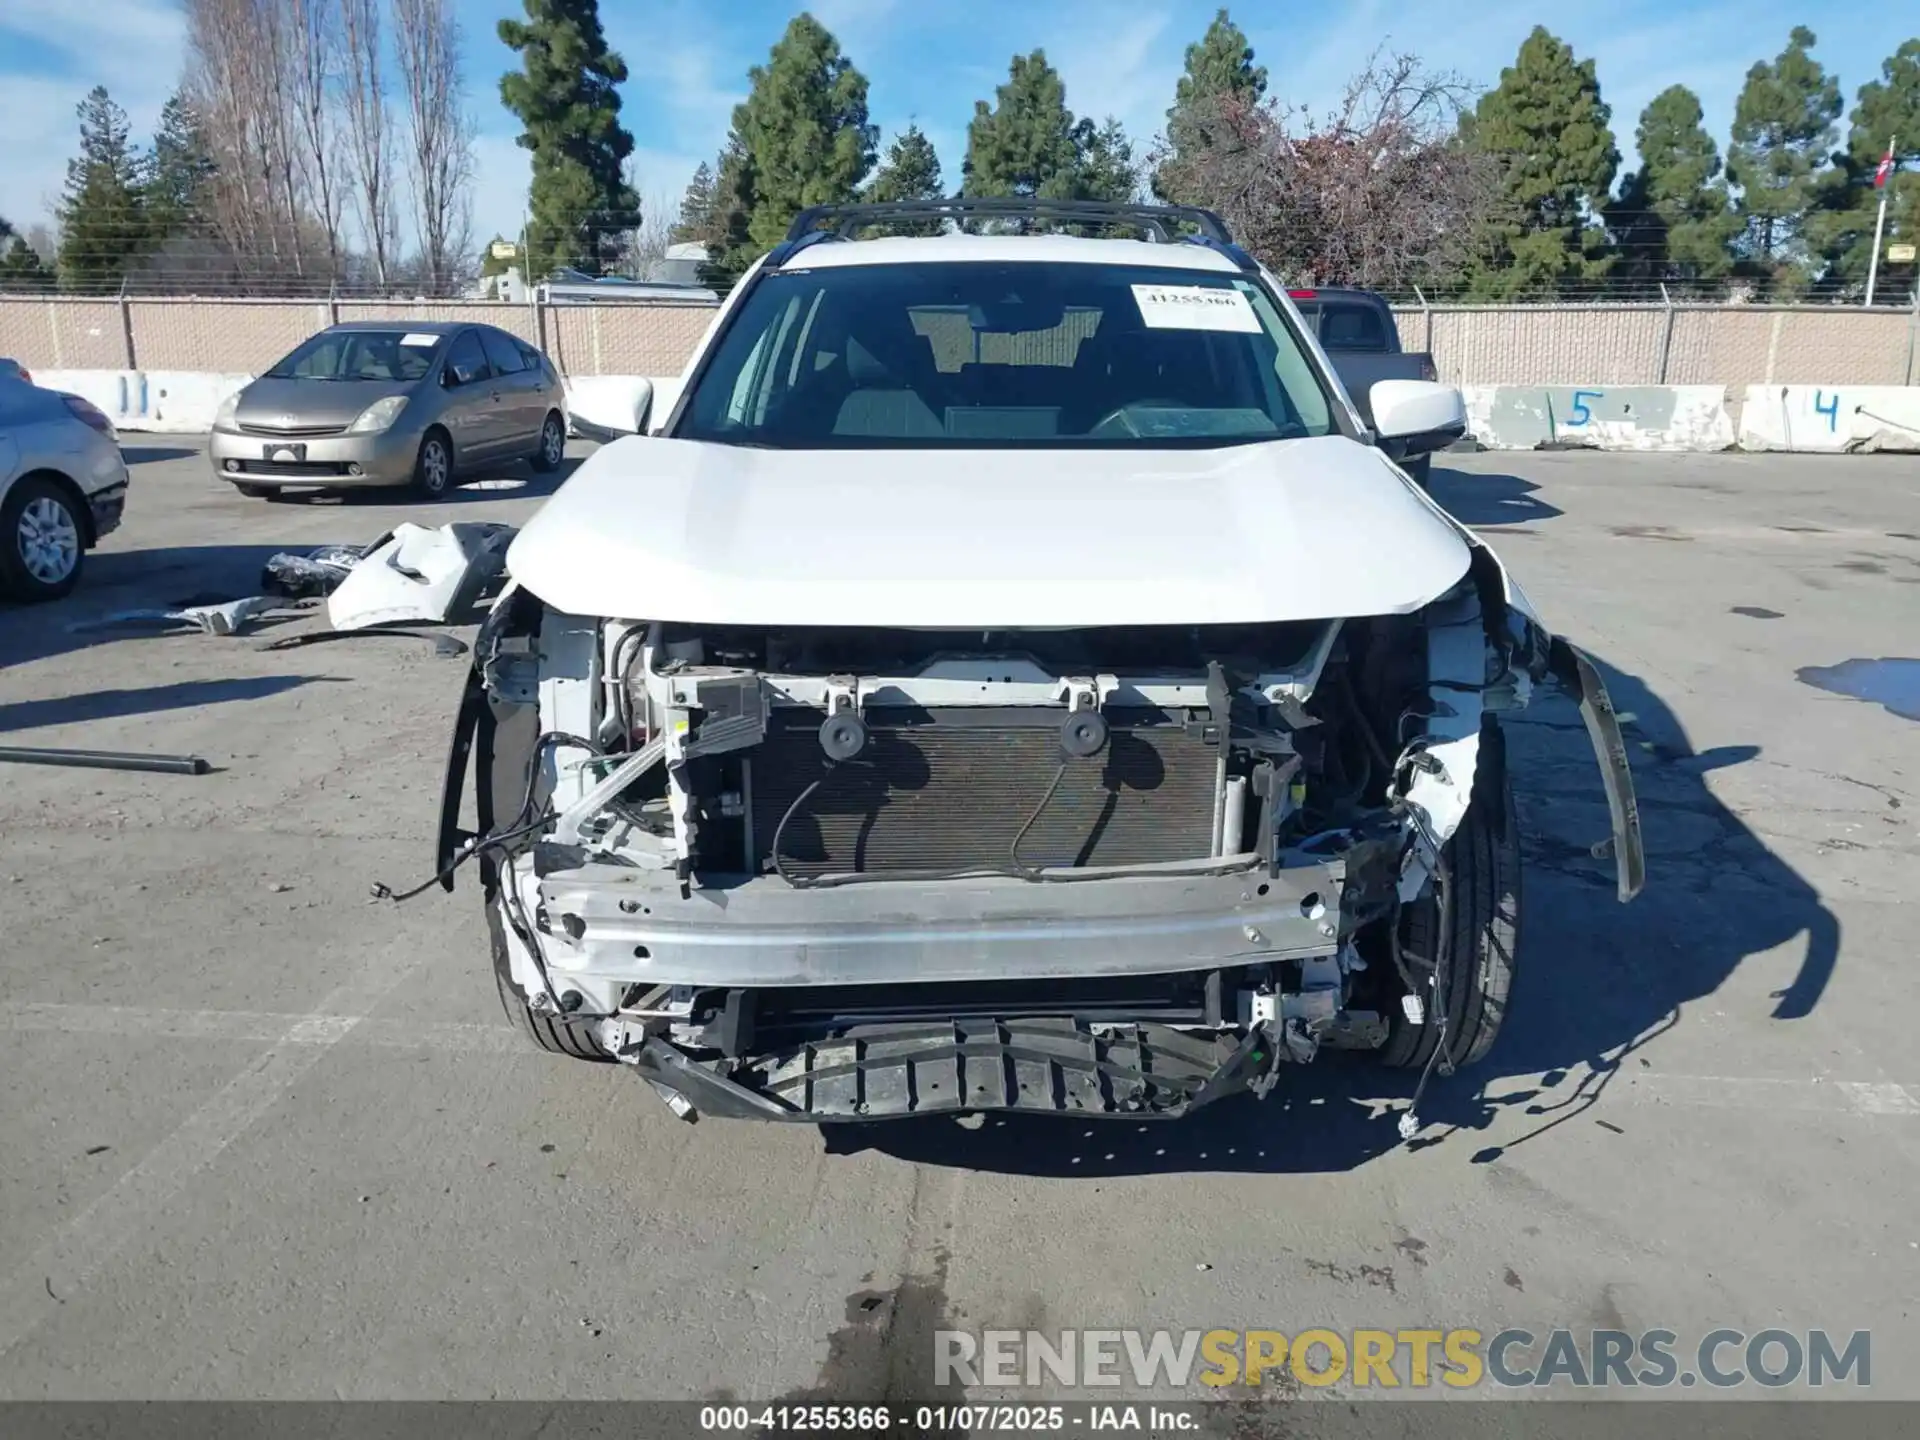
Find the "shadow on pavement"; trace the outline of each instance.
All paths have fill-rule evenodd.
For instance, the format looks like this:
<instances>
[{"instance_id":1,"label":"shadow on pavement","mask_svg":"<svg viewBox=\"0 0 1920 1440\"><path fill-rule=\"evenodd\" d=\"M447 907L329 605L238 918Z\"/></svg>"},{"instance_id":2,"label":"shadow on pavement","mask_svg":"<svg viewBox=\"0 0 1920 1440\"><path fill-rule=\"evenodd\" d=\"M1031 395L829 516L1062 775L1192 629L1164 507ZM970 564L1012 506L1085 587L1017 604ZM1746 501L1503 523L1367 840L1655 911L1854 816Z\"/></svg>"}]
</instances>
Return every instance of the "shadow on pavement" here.
<instances>
[{"instance_id":1,"label":"shadow on pavement","mask_svg":"<svg viewBox=\"0 0 1920 1440\"><path fill-rule=\"evenodd\" d=\"M263 698L311 683L342 683L339 677L312 675L280 675L180 682L136 689L114 689L0 705L0 733L79 723L126 716Z\"/></svg>"},{"instance_id":2,"label":"shadow on pavement","mask_svg":"<svg viewBox=\"0 0 1920 1440\"><path fill-rule=\"evenodd\" d=\"M1752 746L1695 751L1676 717L1637 678L1602 666L1618 711L1635 717L1628 732L1648 854L1648 888L1628 907L1615 899L1612 862L1595 860L1588 847L1607 833L1607 810L1594 759L1572 700L1545 694L1507 726L1525 857L1525 896L1514 1004L1492 1054L1476 1067L1432 1082L1421 1104L1422 1131L1409 1148L1442 1150L1458 1163L1484 1163L1592 1109L1619 1068L1638 1063L1638 1051L1685 1021L1686 1007L1717 990L1748 957L1806 937L1798 979L1775 996L1774 1019L1797 1020L1816 1007L1836 965L1841 929L1810 884L1775 855L1704 784L1707 772L1754 758ZM1180 1121L1092 1120L988 1113L972 1129L951 1118L823 1128L829 1152L875 1151L914 1163L1052 1177L1203 1171L1315 1173L1347 1171L1400 1145L1396 1123L1415 1082L1413 1072L1383 1068L1365 1054L1324 1052L1313 1064L1291 1070L1266 1102L1236 1097ZM1632 1136L1622 1134L1622 1163L1632 1163Z\"/></svg>"},{"instance_id":3,"label":"shadow on pavement","mask_svg":"<svg viewBox=\"0 0 1920 1440\"><path fill-rule=\"evenodd\" d=\"M123 440L121 447L123 459L130 466L148 463L191 458L203 453L201 449L193 447L161 446L127 443Z\"/></svg>"},{"instance_id":4,"label":"shadow on pavement","mask_svg":"<svg viewBox=\"0 0 1920 1440\"><path fill-rule=\"evenodd\" d=\"M149 638L166 633L161 626L126 625L75 632L70 629L124 609L165 608L259 594L262 570L269 557L285 549L303 553L323 542L307 538L284 545L169 546L142 550L113 550L88 553L77 590L61 600L34 605L0 601L0 670L118 640ZM245 641L205 637L209 643L231 645Z\"/></svg>"},{"instance_id":5,"label":"shadow on pavement","mask_svg":"<svg viewBox=\"0 0 1920 1440\"><path fill-rule=\"evenodd\" d=\"M429 500L405 488L355 489L297 491L274 497L269 503L335 505L354 508L415 506L428 507L489 503L506 500L538 500L552 495L578 467L582 459L568 456L555 471L541 474L524 464L510 464L484 470L457 480L439 500Z\"/></svg>"},{"instance_id":6,"label":"shadow on pavement","mask_svg":"<svg viewBox=\"0 0 1920 1440\"><path fill-rule=\"evenodd\" d=\"M1565 513L1557 507L1537 497L1538 484L1518 476L1504 473L1441 469L1438 456L1430 475L1429 494L1460 523L1471 526L1523 525L1530 522L1553 519Z\"/></svg>"}]
</instances>

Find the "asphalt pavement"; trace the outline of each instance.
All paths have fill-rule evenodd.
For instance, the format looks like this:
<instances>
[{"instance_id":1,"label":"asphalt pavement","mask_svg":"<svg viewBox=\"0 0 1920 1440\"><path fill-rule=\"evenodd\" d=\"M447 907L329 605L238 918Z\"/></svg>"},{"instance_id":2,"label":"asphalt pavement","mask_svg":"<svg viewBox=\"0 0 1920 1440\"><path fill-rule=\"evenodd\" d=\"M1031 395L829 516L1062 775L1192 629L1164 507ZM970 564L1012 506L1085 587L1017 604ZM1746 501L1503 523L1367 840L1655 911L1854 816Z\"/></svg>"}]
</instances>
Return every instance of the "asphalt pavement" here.
<instances>
[{"instance_id":1,"label":"asphalt pavement","mask_svg":"<svg viewBox=\"0 0 1920 1440\"><path fill-rule=\"evenodd\" d=\"M416 882L429 870L439 779L464 663L397 636L274 652L249 638L68 629L116 609L249 594L275 550L371 540L400 520L525 519L552 481L509 468L430 507L392 500L261 503L211 479L195 439L127 437L134 477L128 517L64 603L0 610L0 743L201 753L218 768L205 777L0 768L0 1398L926 1398L934 1328L1393 1327L1872 1330L1875 1394L1920 1399L1913 1276L1920 1271L1920 991L1913 982L1920 729L1883 659L1912 658L1920 632L1920 463L1911 458L1543 453L1441 456L1436 495L1489 537L1548 621L1602 661L1628 725L1649 847L1647 893L1623 908L1590 845L1605 833L1605 800L1571 706L1545 702L1514 724L1511 743L1529 870L1517 1001L1490 1059L1434 1086L1413 1145L1394 1130L1412 1078L1343 1056L1288 1075L1269 1102L1230 1101L1183 1124L928 1120L848 1132L674 1118L633 1074L524 1050L498 1011L474 887L396 907L369 899L373 881Z\"/></svg>"}]
</instances>

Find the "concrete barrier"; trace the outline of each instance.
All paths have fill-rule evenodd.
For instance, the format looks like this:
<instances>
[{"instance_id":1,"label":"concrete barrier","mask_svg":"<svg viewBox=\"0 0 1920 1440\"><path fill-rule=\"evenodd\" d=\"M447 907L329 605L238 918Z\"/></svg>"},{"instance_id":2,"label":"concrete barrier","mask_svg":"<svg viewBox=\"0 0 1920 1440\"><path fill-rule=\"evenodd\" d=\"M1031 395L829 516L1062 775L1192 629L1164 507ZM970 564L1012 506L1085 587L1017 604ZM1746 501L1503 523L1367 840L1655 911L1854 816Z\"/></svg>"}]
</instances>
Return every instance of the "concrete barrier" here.
<instances>
[{"instance_id":1,"label":"concrete barrier","mask_svg":"<svg viewBox=\"0 0 1920 1440\"><path fill-rule=\"evenodd\" d=\"M222 403L255 377L247 373L77 370L34 370L35 384L86 398L111 418L118 429L132 433L203 433L209 430ZM569 411L599 428L631 431L638 406L652 400L649 426L658 426L679 396L680 377L595 376L565 381Z\"/></svg>"},{"instance_id":2,"label":"concrete barrier","mask_svg":"<svg viewBox=\"0 0 1920 1440\"><path fill-rule=\"evenodd\" d=\"M1711 451L1732 448L1736 437L1723 386L1502 386L1463 386L1470 436L1487 449L1584 448L1638 451Z\"/></svg>"},{"instance_id":3,"label":"concrete barrier","mask_svg":"<svg viewBox=\"0 0 1920 1440\"><path fill-rule=\"evenodd\" d=\"M221 404L253 377L249 375L208 372L69 370L33 372L38 385L82 396L106 413L121 431L155 433L195 433L208 431Z\"/></svg>"},{"instance_id":4,"label":"concrete barrier","mask_svg":"<svg viewBox=\"0 0 1920 1440\"><path fill-rule=\"evenodd\" d=\"M1920 387L1856 386L1753 385L1746 388L1740 428L1740 447L1745 450L1840 453L1886 451L1920 452Z\"/></svg>"}]
</instances>

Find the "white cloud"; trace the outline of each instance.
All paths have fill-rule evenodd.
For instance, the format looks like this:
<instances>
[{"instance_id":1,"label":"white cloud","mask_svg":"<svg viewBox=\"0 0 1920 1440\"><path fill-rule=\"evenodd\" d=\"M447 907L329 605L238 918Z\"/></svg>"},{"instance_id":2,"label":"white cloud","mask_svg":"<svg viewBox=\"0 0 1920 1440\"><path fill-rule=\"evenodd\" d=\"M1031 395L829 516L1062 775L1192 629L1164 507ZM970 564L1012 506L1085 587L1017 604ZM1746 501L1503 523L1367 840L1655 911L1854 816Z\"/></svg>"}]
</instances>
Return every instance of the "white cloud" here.
<instances>
[{"instance_id":1,"label":"white cloud","mask_svg":"<svg viewBox=\"0 0 1920 1440\"><path fill-rule=\"evenodd\" d=\"M0 22L0 134L7 136L7 162L0 166L0 213L22 230L35 223L49 223L65 177L66 161L78 150L76 107L94 85L103 84L128 114L135 145L146 145L180 74L185 32L183 18L173 0L7 0ZM8 40L19 37L59 54L69 75L8 73Z\"/></svg>"},{"instance_id":2,"label":"white cloud","mask_svg":"<svg viewBox=\"0 0 1920 1440\"><path fill-rule=\"evenodd\" d=\"M1142 151L1161 126L1184 60L1185 42L1170 34L1173 14L1165 9L1136 12L1121 20L1074 6L1048 12L1051 29L1042 47L1065 83L1067 103L1076 115L1101 120L1110 115L1119 118Z\"/></svg>"}]
</instances>

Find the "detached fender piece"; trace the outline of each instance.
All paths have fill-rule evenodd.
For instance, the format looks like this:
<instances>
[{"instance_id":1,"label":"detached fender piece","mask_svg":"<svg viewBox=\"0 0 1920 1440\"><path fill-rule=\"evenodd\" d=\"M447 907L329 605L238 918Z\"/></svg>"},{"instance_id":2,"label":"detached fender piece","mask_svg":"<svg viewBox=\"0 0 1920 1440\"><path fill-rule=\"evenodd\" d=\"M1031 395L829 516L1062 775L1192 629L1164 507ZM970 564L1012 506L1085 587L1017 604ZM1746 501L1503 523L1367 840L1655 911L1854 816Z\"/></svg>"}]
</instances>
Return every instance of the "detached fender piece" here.
<instances>
[{"instance_id":1,"label":"detached fender piece","mask_svg":"<svg viewBox=\"0 0 1920 1440\"><path fill-rule=\"evenodd\" d=\"M1548 663L1553 674L1578 700L1579 708L1598 761L1609 805L1618 881L1618 898L1623 904L1633 899L1644 887L1645 865L1641 826L1629 760L1614 707L1598 669L1588 656L1558 636L1551 641Z\"/></svg>"}]
</instances>

